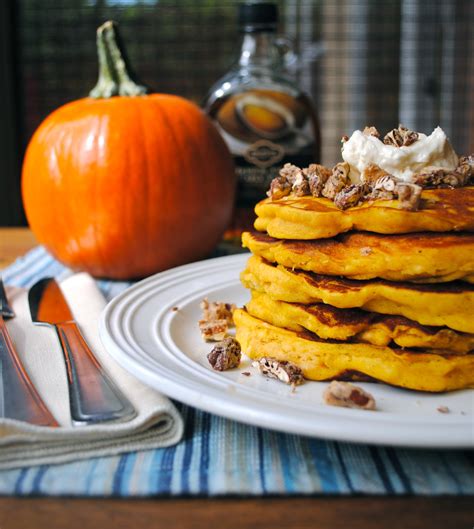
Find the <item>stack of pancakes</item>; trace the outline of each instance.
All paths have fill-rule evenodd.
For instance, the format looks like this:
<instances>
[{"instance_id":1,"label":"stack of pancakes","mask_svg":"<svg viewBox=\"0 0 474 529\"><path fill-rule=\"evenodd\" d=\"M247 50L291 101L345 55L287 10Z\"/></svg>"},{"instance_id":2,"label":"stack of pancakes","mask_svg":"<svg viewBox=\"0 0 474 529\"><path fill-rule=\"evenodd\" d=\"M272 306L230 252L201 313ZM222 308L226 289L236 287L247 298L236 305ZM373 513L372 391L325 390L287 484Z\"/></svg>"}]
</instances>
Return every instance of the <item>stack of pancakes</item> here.
<instances>
[{"instance_id":1,"label":"stack of pancakes","mask_svg":"<svg viewBox=\"0 0 474 529\"><path fill-rule=\"evenodd\" d=\"M435 392L474 387L474 186L450 189L423 189L419 211L400 210L398 200L378 200L340 211L330 199L310 196L267 199L257 205L256 233L243 233L243 245L253 253L240 277L243 285L251 291L251 301L233 314L238 338L243 352L253 359L268 357L293 362L301 368L306 378L314 380L375 380L410 389Z\"/></svg>"}]
</instances>

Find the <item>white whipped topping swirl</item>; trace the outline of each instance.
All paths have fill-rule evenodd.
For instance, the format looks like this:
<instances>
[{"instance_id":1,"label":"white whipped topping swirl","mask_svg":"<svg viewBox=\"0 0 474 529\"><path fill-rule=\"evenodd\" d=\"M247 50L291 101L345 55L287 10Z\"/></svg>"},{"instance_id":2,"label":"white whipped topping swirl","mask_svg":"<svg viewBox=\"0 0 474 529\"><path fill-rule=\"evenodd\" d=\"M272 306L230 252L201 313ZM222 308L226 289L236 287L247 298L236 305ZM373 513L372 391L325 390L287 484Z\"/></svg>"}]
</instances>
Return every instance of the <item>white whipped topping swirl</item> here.
<instances>
[{"instance_id":1,"label":"white whipped topping swirl","mask_svg":"<svg viewBox=\"0 0 474 529\"><path fill-rule=\"evenodd\" d=\"M419 132L418 140L410 145L399 147L384 144L380 139L373 135L365 134L357 129L343 145L342 150L342 157L350 166L349 177L354 184L360 182L360 177L366 167L372 164L377 165L388 173L405 182L413 183L415 174L427 167L440 168L450 170L456 169L458 162L458 158L443 130L439 126L428 136Z\"/></svg>"}]
</instances>

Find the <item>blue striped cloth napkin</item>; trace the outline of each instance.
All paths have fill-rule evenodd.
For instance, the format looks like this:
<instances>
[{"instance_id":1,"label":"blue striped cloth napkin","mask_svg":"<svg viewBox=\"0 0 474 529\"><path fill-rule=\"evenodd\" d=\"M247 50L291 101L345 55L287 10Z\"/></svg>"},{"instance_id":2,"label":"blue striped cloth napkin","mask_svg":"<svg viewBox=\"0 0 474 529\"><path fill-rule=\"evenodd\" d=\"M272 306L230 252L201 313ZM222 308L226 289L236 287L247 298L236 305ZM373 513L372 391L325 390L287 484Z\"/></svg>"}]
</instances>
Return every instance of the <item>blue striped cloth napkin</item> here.
<instances>
[{"instance_id":1,"label":"blue striped cloth napkin","mask_svg":"<svg viewBox=\"0 0 474 529\"><path fill-rule=\"evenodd\" d=\"M245 425L225 419L176 403L187 427L182 441L173 447L51 466L46 465L0 472L0 494L9 495L132 496L169 495L205 495L334 494L338 495L365 494L392 495L406 494L429 495L463 495L474 494L474 453L469 451L420 450L369 446L327 441L280 433ZM65 272L64 267L56 261L41 247L37 247L1 273L6 284L28 287L45 275L58 276ZM99 281L99 286L108 300L127 287L128 283Z\"/></svg>"}]
</instances>

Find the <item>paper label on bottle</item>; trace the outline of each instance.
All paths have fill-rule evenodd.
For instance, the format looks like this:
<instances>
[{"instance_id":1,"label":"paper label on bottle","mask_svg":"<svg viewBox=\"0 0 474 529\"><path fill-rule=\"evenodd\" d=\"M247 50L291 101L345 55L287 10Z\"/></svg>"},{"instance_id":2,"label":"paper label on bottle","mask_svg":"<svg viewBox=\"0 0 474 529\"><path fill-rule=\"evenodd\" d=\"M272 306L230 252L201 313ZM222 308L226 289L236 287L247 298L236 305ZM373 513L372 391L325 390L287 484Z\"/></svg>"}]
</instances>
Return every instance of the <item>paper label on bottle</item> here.
<instances>
[{"instance_id":1,"label":"paper label on bottle","mask_svg":"<svg viewBox=\"0 0 474 529\"><path fill-rule=\"evenodd\" d=\"M213 116L217 127L221 133L234 157L239 182L237 204L242 203L253 205L264 197L271 181L278 173L280 168L288 162L306 166L315 161L312 157L314 142L313 124L307 107L300 101L289 94L267 89L252 89L232 95L223 102Z\"/></svg>"},{"instance_id":2,"label":"paper label on bottle","mask_svg":"<svg viewBox=\"0 0 474 529\"><path fill-rule=\"evenodd\" d=\"M261 168L267 168L280 162L283 158L285 154L285 150L282 146L267 140L259 140L252 144L244 151L243 156L245 160L254 165Z\"/></svg>"}]
</instances>

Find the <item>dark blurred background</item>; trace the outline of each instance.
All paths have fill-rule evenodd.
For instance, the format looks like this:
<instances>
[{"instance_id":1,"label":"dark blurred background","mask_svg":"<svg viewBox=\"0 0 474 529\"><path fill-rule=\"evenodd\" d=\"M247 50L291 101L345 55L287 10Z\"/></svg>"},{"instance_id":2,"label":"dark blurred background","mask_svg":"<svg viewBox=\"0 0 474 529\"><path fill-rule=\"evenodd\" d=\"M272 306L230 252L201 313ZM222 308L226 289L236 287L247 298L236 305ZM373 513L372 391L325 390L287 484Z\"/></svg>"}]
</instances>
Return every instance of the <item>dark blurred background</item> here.
<instances>
[{"instance_id":1,"label":"dark blurred background","mask_svg":"<svg viewBox=\"0 0 474 529\"><path fill-rule=\"evenodd\" d=\"M320 114L323 143L323 163L332 164L339 160L341 136L370 123L384 133L400 123L428 134L438 123L444 128L459 154L474 152L474 2L470 0L289 0L280 2L281 33L292 39L297 55L292 71L299 83L312 97ZM238 55L240 40L236 23L236 0L1 0L0 8L0 225L21 225L25 223L20 196L20 170L24 150L34 130L49 113L62 104L85 96L94 85L97 77L95 30L104 20L113 19L119 22L130 57L140 78L157 91L179 94L200 104L210 87L231 65Z\"/></svg>"}]
</instances>

